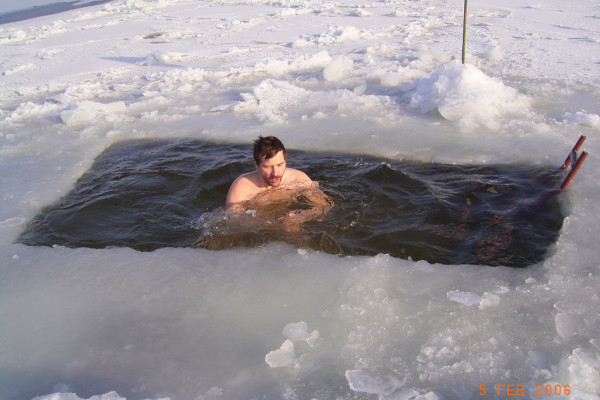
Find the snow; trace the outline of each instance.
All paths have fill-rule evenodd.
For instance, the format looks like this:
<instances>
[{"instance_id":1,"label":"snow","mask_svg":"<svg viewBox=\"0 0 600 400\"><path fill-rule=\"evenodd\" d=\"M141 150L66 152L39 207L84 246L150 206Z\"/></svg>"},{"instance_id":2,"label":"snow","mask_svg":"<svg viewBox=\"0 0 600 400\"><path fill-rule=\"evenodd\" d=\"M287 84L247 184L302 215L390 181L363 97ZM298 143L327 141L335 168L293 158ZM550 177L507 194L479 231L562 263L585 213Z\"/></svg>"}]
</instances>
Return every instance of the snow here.
<instances>
[{"instance_id":1,"label":"snow","mask_svg":"<svg viewBox=\"0 0 600 400\"><path fill-rule=\"evenodd\" d=\"M500 125L500 120L504 120L514 114L520 114L527 115L530 107L530 100L513 88L507 87L500 81L489 77L472 65L463 65L456 61L443 65L428 78L417 79L414 84L414 89L408 90L405 95L408 99L409 107L417 110L422 113L426 113L436 110L448 121L457 122L462 129L471 130L482 127L497 129Z\"/></svg>"},{"instance_id":2,"label":"snow","mask_svg":"<svg viewBox=\"0 0 600 400\"><path fill-rule=\"evenodd\" d=\"M450 399L480 398L480 385L524 384L525 398L536 399L536 385L570 385L570 399L600 399L600 276L598 254L600 188L597 183L600 121L600 5L590 0L529 2L506 0L470 4L466 65L460 64L463 2L392 0L374 2L306 0L116 0L69 11L0 25L0 321L0 398L5 399L70 399L313 398ZM558 240L542 263L523 269L462 265L434 265L381 255L343 258L277 243L254 249L223 251L166 248L148 254L125 248L95 249L39 248L14 243L34 215L68 192L102 150L119 141L140 138L188 138L250 144L259 133L279 135L288 148L372 155L397 159L464 164L524 163L559 166L581 133L588 137L583 147L590 155L572 184L562 195L567 216ZM19 9L53 3L34 0L19 3ZM3 2L0 13L15 11L13 2Z\"/></svg>"}]
</instances>

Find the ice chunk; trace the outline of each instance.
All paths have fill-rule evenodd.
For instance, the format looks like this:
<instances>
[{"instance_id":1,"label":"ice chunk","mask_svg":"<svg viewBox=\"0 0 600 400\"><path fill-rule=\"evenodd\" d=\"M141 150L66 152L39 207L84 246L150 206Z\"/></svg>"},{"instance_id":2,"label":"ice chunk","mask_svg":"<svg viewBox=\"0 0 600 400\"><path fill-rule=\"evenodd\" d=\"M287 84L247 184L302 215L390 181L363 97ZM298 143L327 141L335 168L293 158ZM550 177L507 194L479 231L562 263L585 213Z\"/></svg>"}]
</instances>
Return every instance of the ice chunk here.
<instances>
[{"instance_id":1,"label":"ice chunk","mask_svg":"<svg viewBox=\"0 0 600 400\"><path fill-rule=\"evenodd\" d=\"M501 298L496 294L488 292L487 292L482 295L481 301L478 308L483 309L499 305L501 302Z\"/></svg>"},{"instance_id":2,"label":"ice chunk","mask_svg":"<svg viewBox=\"0 0 600 400\"><path fill-rule=\"evenodd\" d=\"M289 340L284 341L280 348L272 351L268 353L265 357L265 362L272 368L280 367L284 367L292 365L296 359L294 349L294 345L292 341L288 339Z\"/></svg>"},{"instance_id":3,"label":"ice chunk","mask_svg":"<svg viewBox=\"0 0 600 400\"><path fill-rule=\"evenodd\" d=\"M568 314L564 313L558 313L555 318L555 322L556 330L558 334L563 340L567 341L574 337L576 333L576 324L572 317Z\"/></svg>"},{"instance_id":4,"label":"ice chunk","mask_svg":"<svg viewBox=\"0 0 600 400\"><path fill-rule=\"evenodd\" d=\"M320 334L318 330L313 330L309 336L307 340L307 342L309 345L309 346L313 347L320 336Z\"/></svg>"},{"instance_id":5,"label":"ice chunk","mask_svg":"<svg viewBox=\"0 0 600 400\"><path fill-rule=\"evenodd\" d=\"M473 65L462 65L457 62L452 62L444 65L437 70L427 79L417 79L414 90L409 92L404 96L409 102L410 107L423 113L427 113L436 109L447 120L460 123L463 127L472 129L481 125L491 129L498 129L498 121L512 114L522 114L528 112L530 105L528 97L519 93L514 89L506 86L498 79L487 76Z\"/></svg>"},{"instance_id":6,"label":"ice chunk","mask_svg":"<svg viewBox=\"0 0 600 400\"><path fill-rule=\"evenodd\" d=\"M559 119L564 123L575 124L587 127L596 129L600 129L600 116L594 114L590 114L580 111L573 114L568 113L564 115Z\"/></svg>"},{"instance_id":7,"label":"ice chunk","mask_svg":"<svg viewBox=\"0 0 600 400\"><path fill-rule=\"evenodd\" d=\"M432 392L429 392L416 398L415 400L439 400L439 398L436 394Z\"/></svg>"},{"instance_id":8,"label":"ice chunk","mask_svg":"<svg viewBox=\"0 0 600 400\"><path fill-rule=\"evenodd\" d=\"M485 59L491 61L501 61L503 58L502 50L499 48L494 48L484 53L480 54L480 58Z\"/></svg>"},{"instance_id":9,"label":"ice chunk","mask_svg":"<svg viewBox=\"0 0 600 400\"><path fill-rule=\"evenodd\" d=\"M399 86L404 83L419 78L423 78L424 74L422 71L408 67L404 67L400 66L395 72L387 72L383 73L380 77L380 82L382 86L392 87L395 86Z\"/></svg>"},{"instance_id":10,"label":"ice chunk","mask_svg":"<svg viewBox=\"0 0 600 400\"><path fill-rule=\"evenodd\" d=\"M353 91L354 95L359 96L363 95L366 91L367 89L367 85L363 83L363 84L360 85L354 88Z\"/></svg>"},{"instance_id":11,"label":"ice chunk","mask_svg":"<svg viewBox=\"0 0 600 400\"><path fill-rule=\"evenodd\" d=\"M386 375L368 373L368 372L361 370L347 370L345 375L350 387L353 391L358 392L379 395L388 395L396 391L404 386L407 380L405 379L401 381L394 377Z\"/></svg>"},{"instance_id":12,"label":"ice chunk","mask_svg":"<svg viewBox=\"0 0 600 400\"><path fill-rule=\"evenodd\" d=\"M234 107L234 112L238 114L254 113L259 120L274 123L281 123L285 121L287 117L286 110L295 108L304 103L309 96L310 92L302 88L295 86L284 81L279 81L271 79L267 79L254 88L253 93L241 93L245 101L239 104Z\"/></svg>"},{"instance_id":13,"label":"ice chunk","mask_svg":"<svg viewBox=\"0 0 600 400\"><path fill-rule=\"evenodd\" d=\"M49 395L36 397L32 400L84 400L73 393L56 393ZM124 398L119 396L115 391L101 395L91 396L88 400L124 400Z\"/></svg>"},{"instance_id":14,"label":"ice chunk","mask_svg":"<svg viewBox=\"0 0 600 400\"><path fill-rule=\"evenodd\" d=\"M497 294L505 294L509 292L511 290L507 287L505 286L501 286L495 290L493 291Z\"/></svg>"},{"instance_id":15,"label":"ice chunk","mask_svg":"<svg viewBox=\"0 0 600 400\"><path fill-rule=\"evenodd\" d=\"M581 348L576 348L568 358L562 365L563 368L570 378L571 386L577 388L577 390L587 393L592 393L596 394L600 392L600 360L598 356L594 356L589 354Z\"/></svg>"},{"instance_id":16,"label":"ice chunk","mask_svg":"<svg viewBox=\"0 0 600 400\"><path fill-rule=\"evenodd\" d=\"M309 334L308 331L308 325L303 321L296 323L290 323L285 326L282 332L284 336L293 341L300 341L307 342L312 348L320 336L319 331L315 330Z\"/></svg>"},{"instance_id":17,"label":"ice chunk","mask_svg":"<svg viewBox=\"0 0 600 400\"><path fill-rule=\"evenodd\" d=\"M10 115L7 119L12 122L23 122L29 120L46 116L54 115L56 113L58 106L49 102L45 102L41 105L28 101L19 105L19 107L13 112Z\"/></svg>"},{"instance_id":18,"label":"ice chunk","mask_svg":"<svg viewBox=\"0 0 600 400\"><path fill-rule=\"evenodd\" d=\"M458 290L454 290L447 293L447 298L452 301L462 304L466 306L472 306L479 305L481 301L480 296L474 293L470 292L463 292Z\"/></svg>"},{"instance_id":19,"label":"ice chunk","mask_svg":"<svg viewBox=\"0 0 600 400\"><path fill-rule=\"evenodd\" d=\"M329 51L324 50L320 52L313 55L305 61L297 62L300 70L310 70L324 68L330 63L332 59L328 52Z\"/></svg>"},{"instance_id":20,"label":"ice chunk","mask_svg":"<svg viewBox=\"0 0 600 400\"><path fill-rule=\"evenodd\" d=\"M331 82L337 82L345 78L351 74L354 65L353 60L345 56L337 56L328 64L323 71L323 76L326 81Z\"/></svg>"},{"instance_id":21,"label":"ice chunk","mask_svg":"<svg viewBox=\"0 0 600 400\"><path fill-rule=\"evenodd\" d=\"M10 76L19 73L26 71L30 71L34 70L38 68L37 66L31 63L27 63L29 64L20 65L10 69L8 69L2 72L2 75L6 76Z\"/></svg>"},{"instance_id":22,"label":"ice chunk","mask_svg":"<svg viewBox=\"0 0 600 400\"><path fill-rule=\"evenodd\" d=\"M573 315L583 315L587 309L587 307L583 305L574 302L568 301L560 301L554 304L554 308L559 312L568 314Z\"/></svg>"},{"instance_id":23,"label":"ice chunk","mask_svg":"<svg viewBox=\"0 0 600 400\"><path fill-rule=\"evenodd\" d=\"M186 55L182 53L170 52L156 51L146 56L144 60L136 64L143 66L167 64L171 64L182 60L186 58Z\"/></svg>"},{"instance_id":24,"label":"ice chunk","mask_svg":"<svg viewBox=\"0 0 600 400\"><path fill-rule=\"evenodd\" d=\"M350 10L348 13L349 16L366 17L375 16L373 15L376 15L369 11L359 7L353 10Z\"/></svg>"},{"instance_id":25,"label":"ice chunk","mask_svg":"<svg viewBox=\"0 0 600 400\"><path fill-rule=\"evenodd\" d=\"M104 104L90 101L82 101L74 108L67 109L60 113L60 117L64 124L70 127L77 127L82 126L93 120L97 117L101 115L119 113L125 112L127 108L124 102L122 101Z\"/></svg>"},{"instance_id":26,"label":"ice chunk","mask_svg":"<svg viewBox=\"0 0 600 400\"><path fill-rule=\"evenodd\" d=\"M285 326L282 332L283 335L289 339L295 341L307 341L309 337L308 332L308 325L303 321L296 323L290 323Z\"/></svg>"}]
</instances>

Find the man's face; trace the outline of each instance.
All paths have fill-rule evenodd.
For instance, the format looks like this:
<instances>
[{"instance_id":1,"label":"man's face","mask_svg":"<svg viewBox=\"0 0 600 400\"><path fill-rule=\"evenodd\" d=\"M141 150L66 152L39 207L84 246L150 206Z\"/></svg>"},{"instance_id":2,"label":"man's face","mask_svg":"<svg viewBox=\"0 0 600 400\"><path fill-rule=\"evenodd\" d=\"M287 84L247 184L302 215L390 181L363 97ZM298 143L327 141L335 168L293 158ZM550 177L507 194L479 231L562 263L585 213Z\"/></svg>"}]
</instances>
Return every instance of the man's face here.
<instances>
[{"instance_id":1,"label":"man's face","mask_svg":"<svg viewBox=\"0 0 600 400\"><path fill-rule=\"evenodd\" d=\"M254 164L260 176L266 184L272 187L277 187L281 183L286 167L286 162L285 157L283 151L279 151L274 157L267 159L258 164L254 160Z\"/></svg>"}]
</instances>

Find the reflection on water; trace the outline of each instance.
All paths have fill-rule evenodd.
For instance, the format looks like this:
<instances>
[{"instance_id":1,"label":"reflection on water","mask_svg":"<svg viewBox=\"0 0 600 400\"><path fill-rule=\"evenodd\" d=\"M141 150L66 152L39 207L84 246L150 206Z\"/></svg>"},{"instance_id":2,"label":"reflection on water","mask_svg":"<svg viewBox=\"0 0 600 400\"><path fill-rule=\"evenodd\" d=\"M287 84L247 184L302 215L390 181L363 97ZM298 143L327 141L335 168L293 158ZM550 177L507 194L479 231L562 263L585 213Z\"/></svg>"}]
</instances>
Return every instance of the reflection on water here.
<instances>
[{"instance_id":1,"label":"reflection on water","mask_svg":"<svg viewBox=\"0 0 600 400\"><path fill-rule=\"evenodd\" d=\"M127 246L144 251L165 247L184 247L197 246L217 250L263 245L271 241L283 241L296 246L342 255L369 255L385 253L393 256L440 263L524 266L541 261L558 234L564 218L557 198L549 195L556 180L555 172L547 168L526 166L456 166L426 163L401 162L337 154L315 154L289 151L288 165L305 171L332 200L334 206L327 212L297 224L289 223L289 213L310 212L314 207L305 192L299 191L290 196L282 191L273 191L268 199L257 199L245 205L242 213L225 213L223 204L230 184L236 177L252 168L250 146L214 144L190 140L161 141L147 140L126 142L112 146L99 156L90 170L79 179L71 193L38 215L18 240L29 245L62 245L72 247L90 247Z\"/></svg>"}]
</instances>

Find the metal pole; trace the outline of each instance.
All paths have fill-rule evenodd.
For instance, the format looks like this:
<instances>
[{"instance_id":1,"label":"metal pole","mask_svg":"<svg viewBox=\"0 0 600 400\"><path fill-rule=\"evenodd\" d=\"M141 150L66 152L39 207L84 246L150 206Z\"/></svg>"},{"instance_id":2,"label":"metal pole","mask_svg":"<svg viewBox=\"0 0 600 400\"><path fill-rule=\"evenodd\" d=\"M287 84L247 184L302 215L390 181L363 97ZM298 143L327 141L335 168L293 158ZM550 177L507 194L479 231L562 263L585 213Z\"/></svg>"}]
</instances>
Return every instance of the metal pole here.
<instances>
[{"instance_id":1,"label":"metal pole","mask_svg":"<svg viewBox=\"0 0 600 400\"><path fill-rule=\"evenodd\" d=\"M462 64L465 64L466 39L467 19L467 4L468 0L464 0L464 8L463 29L463 35L462 56Z\"/></svg>"}]
</instances>

